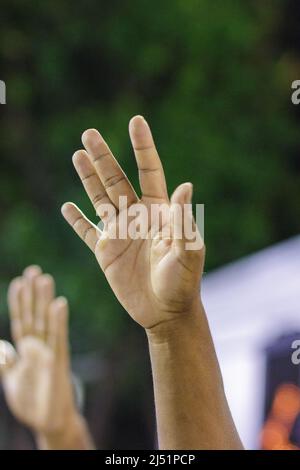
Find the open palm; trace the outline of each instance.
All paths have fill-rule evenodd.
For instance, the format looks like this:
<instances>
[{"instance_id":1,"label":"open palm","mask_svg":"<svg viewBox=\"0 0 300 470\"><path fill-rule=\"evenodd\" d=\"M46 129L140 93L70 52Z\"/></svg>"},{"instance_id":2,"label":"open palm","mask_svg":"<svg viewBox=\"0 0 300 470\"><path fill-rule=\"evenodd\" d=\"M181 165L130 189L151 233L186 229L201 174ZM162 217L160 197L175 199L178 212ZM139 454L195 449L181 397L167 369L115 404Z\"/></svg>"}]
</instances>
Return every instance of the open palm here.
<instances>
[{"instance_id":1,"label":"open palm","mask_svg":"<svg viewBox=\"0 0 300 470\"><path fill-rule=\"evenodd\" d=\"M102 231L89 221L73 203L65 203L62 210L64 216L78 234L93 251L107 279L119 301L134 319L144 327L149 328L162 322L171 319L185 311L189 311L192 304L198 300L200 280L203 268L204 254L203 246L195 250L187 250L185 234L180 239L173 234L181 228L176 226L175 209L191 202L192 192L192 185L188 183L180 185L169 200L163 169L148 125L142 117L137 116L130 121L129 131L137 162L142 194L140 200L98 130L90 129L83 134L83 143L86 149L77 151L73 157L74 165L98 216L102 219L104 226ZM142 222L143 237L129 237L129 228L126 232L126 237L115 236L123 226L125 221L128 227L135 221L137 226ZM158 224L154 224L150 216L153 205L159 208L165 206ZM142 205L144 209L144 219L135 209ZM116 216L112 218L110 208L114 209ZM126 204L119 198L126 197ZM195 237L201 237L197 231Z\"/></svg>"},{"instance_id":2,"label":"open palm","mask_svg":"<svg viewBox=\"0 0 300 470\"><path fill-rule=\"evenodd\" d=\"M36 432L47 433L57 432L64 426L69 417L73 415L75 409L69 365L67 322L68 309L66 300L62 298L54 298L54 282L51 276L42 274L38 267L32 266L25 270L23 276L13 280L9 287L8 299L11 321L12 333L16 347L16 351L8 343L2 348L7 350L7 360L1 365L1 374L6 398L11 411L17 418Z\"/></svg>"}]
</instances>

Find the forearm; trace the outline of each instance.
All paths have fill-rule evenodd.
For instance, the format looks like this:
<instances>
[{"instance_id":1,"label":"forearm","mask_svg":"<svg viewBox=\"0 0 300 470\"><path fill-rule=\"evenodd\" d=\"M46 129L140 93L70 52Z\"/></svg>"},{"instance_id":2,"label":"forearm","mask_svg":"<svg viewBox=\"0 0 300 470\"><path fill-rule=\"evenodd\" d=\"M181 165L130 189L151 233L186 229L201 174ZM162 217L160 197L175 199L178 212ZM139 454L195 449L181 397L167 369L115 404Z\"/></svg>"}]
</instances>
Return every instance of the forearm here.
<instances>
[{"instance_id":1,"label":"forearm","mask_svg":"<svg viewBox=\"0 0 300 470\"><path fill-rule=\"evenodd\" d=\"M222 378L204 310L199 301L189 314L184 313L180 319L163 323L147 331L153 375L154 388L159 444L160 449L241 449L242 445L234 425L224 392Z\"/></svg>"},{"instance_id":2,"label":"forearm","mask_svg":"<svg viewBox=\"0 0 300 470\"><path fill-rule=\"evenodd\" d=\"M62 431L50 433L38 433L36 439L38 448L41 450L93 450L94 446L92 438L90 434L86 423L83 417L78 414L72 417Z\"/></svg>"}]
</instances>

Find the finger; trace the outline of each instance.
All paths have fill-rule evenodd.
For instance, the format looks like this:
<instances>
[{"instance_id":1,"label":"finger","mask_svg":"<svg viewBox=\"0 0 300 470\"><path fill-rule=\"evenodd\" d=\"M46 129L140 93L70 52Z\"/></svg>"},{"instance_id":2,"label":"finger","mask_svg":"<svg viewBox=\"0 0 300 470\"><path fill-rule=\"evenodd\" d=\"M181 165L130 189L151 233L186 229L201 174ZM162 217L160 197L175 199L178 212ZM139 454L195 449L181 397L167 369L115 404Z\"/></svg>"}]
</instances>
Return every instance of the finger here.
<instances>
[{"instance_id":1,"label":"finger","mask_svg":"<svg viewBox=\"0 0 300 470\"><path fill-rule=\"evenodd\" d=\"M86 151L84 150L80 150L75 152L73 156L73 163L76 170L82 182L86 192L92 203L95 209L96 213L104 222L107 220L108 214L106 208L107 205L112 205L111 201L107 195L106 191L92 163Z\"/></svg>"},{"instance_id":2,"label":"finger","mask_svg":"<svg viewBox=\"0 0 300 470\"><path fill-rule=\"evenodd\" d=\"M108 196L115 207L120 209L120 196L127 197L127 206L129 206L137 201L137 196L132 186L104 140L100 134L96 129L89 129L84 132L82 136L82 141L90 157ZM122 206L125 205L123 201Z\"/></svg>"},{"instance_id":3,"label":"finger","mask_svg":"<svg viewBox=\"0 0 300 470\"><path fill-rule=\"evenodd\" d=\"M129 132L136 159L139 172L139 177L140 185L143 197L152 198L156 198L168 200L167 186L162 165L154 143L152 135L148 124L142 116L134 116L129 123Z\"/></svg>"},{"instance_id":4,"label":"finger","mask_svg":"<svg viewBox=\"0 0 300 470\"><path fill-rule=\"evenodd\" d=\"M89 220L85 216L79 209L75 204L68 202L63 205L61 210L63 215L67 222L71 225L74 230L93 252L95 252L96 243L101 235L101 231Z\"/></svg>"},{"instance_id":5,"label":"finger","mask_svg":"<svg viewBox=\"0 0 300 470\"><path fill-rule=\"evenodd\" d=\"M34 326L34 311L35 305L34 290L34 282L37 277L41 274L41 269L37 266L32 265L26 268L23 273L23 286L21 298L22 308L22 312L21 316L23 323L23 330L25 335L33 334Z\"/></svg>"},{"instance_id":6,"label":"finger","mask_svg":"<svg viewBox=\"0 0 300 470\"><path fill-rule=\"evenodd\" d=\"M7 299L8 301L9 312L10 316L11 330L12 337L15 343L16 344L22 337L24 333L23 328L23 324L21 316L21 293L23 284L23 280L20 276L11 282L9 286Z\"/></svg>"},{"instance_id":7,"label":"finger","mask_svg":"<svg viewBox=\"0 0 300 470\"><path fill-rule=\"evenodd\" d=\"M68 303L65 297L58 297L52 301L49 307L49 331L48 342L56 357L61 361L65 362L69 360L69 347L68 324Z\"/></svg>"},{"instance_id":8,"label":"finger","mask_svg":"<svg viewBox=\"0 0 300 470\"><path fill-rule=\"evenodd\" d=\"M171 198L171 225L173 242L178 255L183 256L189 256L193 254L193 252L201 250L203 246L203 242L194 220L191 206L193 187L191 183L184 183L177 187ZM193 244L194 249L192 250L187 248Z\"/></svg>"},{"instance_id":9,"label":"finger","mask_svg":"<svg viewBox=\"0 0 300 470\"><path fill-rule=\"evenodd\" d=\"M11 343L8 342L3 340L0 340L0 376L6 372L13 367L17 359L17 354L14 348Z\"/></svg>"},{"instance_id":10,"label":"finger","mask_svg":"<svg viewBox=\"0 0 300 470\"><path fill-rule=\"evenodd\" d=\"M35 335L45 341L47 336L48 323L48 319L47 317L49 306L54 297L55 293L55 285L53 277L48 274L43 274L36 279L34 285L36 302L35 303L35 318L34 327Z\"/></svg>"}]
</instances>

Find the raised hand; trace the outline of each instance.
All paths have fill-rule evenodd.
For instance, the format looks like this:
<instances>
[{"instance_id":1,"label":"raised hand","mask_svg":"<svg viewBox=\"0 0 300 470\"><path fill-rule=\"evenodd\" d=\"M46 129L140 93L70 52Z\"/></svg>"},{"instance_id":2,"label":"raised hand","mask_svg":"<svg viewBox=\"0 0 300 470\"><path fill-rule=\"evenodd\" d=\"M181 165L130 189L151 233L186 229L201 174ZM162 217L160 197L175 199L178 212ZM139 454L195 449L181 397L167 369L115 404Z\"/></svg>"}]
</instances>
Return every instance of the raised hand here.
<instances>
[{"instance_id":1,"label":"raised hand","mask_svg":"<svg viewBox=\"0 0 300 470\"><path fill-rule=\"evenodd\" d=\"M199 289L204 260L204 249L199 233L195 229L194 238L199 242L196 250L186 250L186 244L192 241L185 236L176 216L176 209L190 203L192 196L192 183L185 183L177 187L169 201L163 168L152 138L150 129L146 121L139 115L130 120L129 131L138 167L141 194L139 198L102 137L97 130L91 129L84 132L82 138L85 149L74 152L73 163L98 216L102 219L104 226L102 231L84 216L74 203L63 204L62 211L65 218L77 233L93 251L112 289L123 306L134 319L145 328L149 328L184 315L195 309L199 302ZM143 206L143 230L147 237L134 238L130 236L124 238L112 236L120 231L126 221L128 226L135 219L136 224L140 206ZM165 209L157 227L150 216L154 204L159 210L163 205ZM127 197L126 204L121 201L120 196ZM116 212L117 217L113 217L111 208ZM174 236L179 231L183 237ZM191 212L188 217L192 218Z\"/></svg>"},{"instance_id":2,"label":"raised hand","mask_svg":"<svg viewBox=\"0 0 300 470\"><path fill-rule=\"evenodd\" d=\"M70 365L68 339L68 305L66 299L62 297L55 298L55 286L53 278L47 274L43 274L38 266L31 266L26 269L21 277L14 279L9 286L8 301L11 320L11 328L16 350L7 342L1 342L0 374L7 402L13 414L36 434L40 447L51 448L85 448L86 433L82 419L76 409L73 393Z\"/></svg>"},{"instance_id":3,"label":"raised hand","mask_svg":"<svg viewBox=\"0 0 300 470\"><path fill-rule=\"evenodd\" d=\"M62 208L63 215L77 233L93 251L110 285L118 299L131 316L146 329L149 345L153 376L159 447L165 449L232 449L241 447L226 401L219 368L203 307L200 298L200 284L204 261L204 248L199 232L195 229L192 237L187 236L182 219L177 217L183 207L191 202L192 184L185 183L177 187L169 201L164 172L148 125L142 117L137 116L130 121L129 131L138 167L141 194L139 198L98 131L91 129L84 132L82 140L86 150L78 150L73 157L73 162L97 214L102 220L104 225L102 230L88 220L74 204L66 203ZM151 216L153 207L165 209L159 223ZM142 236L135 238L129 229L131 221L136 223L137 230ZM196 229L191 210L187 210L187 219ZM189 242L197 242L193 250L186 249ZM128 236L124 236L124 222L128 222ZM136 213L137 207L145 210Z\"/></svg>"}]
</instances>

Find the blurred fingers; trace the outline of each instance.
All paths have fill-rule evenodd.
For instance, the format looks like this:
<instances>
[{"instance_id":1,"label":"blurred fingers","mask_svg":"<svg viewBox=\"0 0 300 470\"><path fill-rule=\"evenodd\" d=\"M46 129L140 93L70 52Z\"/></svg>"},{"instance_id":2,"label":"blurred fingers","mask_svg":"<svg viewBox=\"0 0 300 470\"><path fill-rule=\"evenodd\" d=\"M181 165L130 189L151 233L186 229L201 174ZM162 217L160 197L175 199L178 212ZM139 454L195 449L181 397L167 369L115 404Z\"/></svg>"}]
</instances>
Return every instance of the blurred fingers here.
<instances>
[{"instance_id":1,"label":"blurred fingers","mask_svg":"<svg viewBox=\"0 0 300 470\"><path fill-rule=\"evenodd\" d=\"M21 315L22 323L22 327L24 335L28 335L34 333L34 313L35 305L34 284L35 280L41 273L41 269L37 266L29 266L24 270L23 275L23 287L21 293L21 300L22 310Z\"/></svg>"},{"instance_id":2,"label":"blurred fingers","mask_svg":"<svg viewBox=\"0 0 300 470\"><path fill-rule=\"evenodd\" d=\"M53 300L49 308L49 331L48 342L56 357L63 361L69 361L69 344L68 321L68 304L67 300L63 297L59 297Z\"/></svg>"},{"instance_id":3,"label":"blurred fingers","mask_svg":"<svg viewBox=\"0 0 300 470\"><path fill-rule=\"evenodd\" d=\"M0 376L9 370L15 363L17 359L17 354L12 344L6 341L0 340Z\"/></svg>"},{"instance_id":4,"label":"blurred fingers","mask_svg":"<svg viewBox=\"0 0 300 470\"><path fill-rule=\"evenodd\" d=\"M48 325L48 312L49 306L54 297L55 293L55 285L53 277L48 274L43 274L36 278L34 287L35 291L35 310L34 327L35 335L41 339L46 340Z\"/></svg>"},{"instance_id":5,"label":"blurred fingers","mask_svg":"<svg viewBox=\"0 0 300 470\"><path fill-rule=\"evenodd\" d=\"M23 285L23 281L21 277L17 277L10 284L8 290L8 296L7 296L9 312L10 316L11 330L12 337L15 343L15 344L21 339L24 334L22 318L22 309L21 298Z\"/></svg>"}]
</instances>

